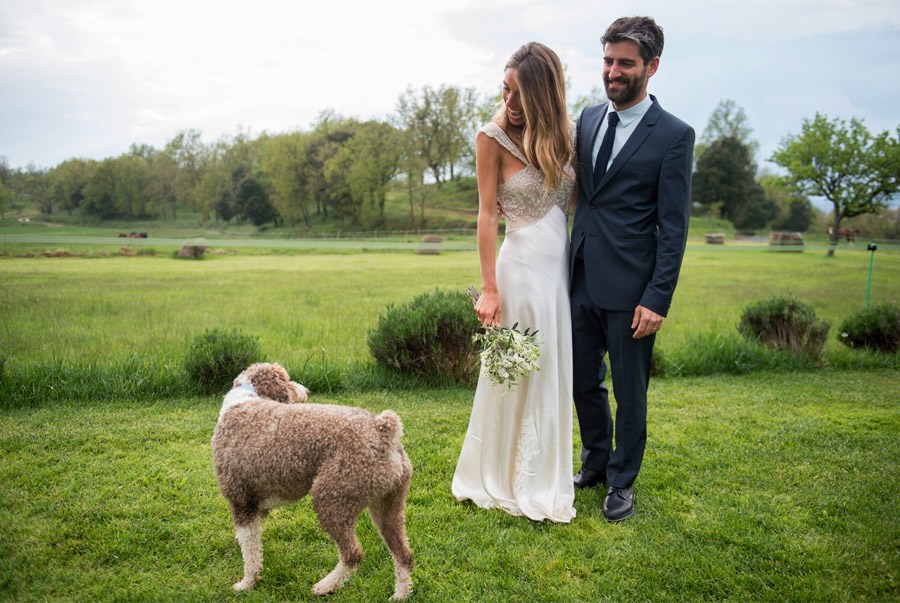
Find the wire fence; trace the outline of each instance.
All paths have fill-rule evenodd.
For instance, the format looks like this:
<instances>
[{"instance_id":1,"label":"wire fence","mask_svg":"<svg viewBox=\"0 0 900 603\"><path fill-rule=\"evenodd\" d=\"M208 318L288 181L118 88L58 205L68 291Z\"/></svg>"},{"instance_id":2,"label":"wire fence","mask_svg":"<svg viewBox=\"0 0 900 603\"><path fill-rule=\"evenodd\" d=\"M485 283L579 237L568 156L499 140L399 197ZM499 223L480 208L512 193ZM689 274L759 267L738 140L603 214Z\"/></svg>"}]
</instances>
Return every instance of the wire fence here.
<instances>
[{"instance_id":1,"label":"wire fence","mask_svg":"<svg viewBox=\"0 0 900 603\"><path fill-rule=\"evenodd\" d=\"M22 234L0 234L0 244L22 244L62 246L69 245L115 245L165 247L200 246L221 248L344 249L385 249L431 251L476 250L475 228L354 232L350 231L295 238L273 238L251 237L244 238L164 237L130 238L106 236L52 235L34 233ZM827 240L805 241L800 245L773 245L764 237L750 237L727 239L722 242L710 243L696 237L688 242L688 251L721 252L732 252L767 249L771 251L784 253L826 251L831 246ZM867 252L873 243L878 251L893 252L900 251L900 241L887 239L859 239L853 243L839 242L837 249L841 252ZM440 240L422 240L426 237L439 237Z\"/></svg>"}]
</instances>

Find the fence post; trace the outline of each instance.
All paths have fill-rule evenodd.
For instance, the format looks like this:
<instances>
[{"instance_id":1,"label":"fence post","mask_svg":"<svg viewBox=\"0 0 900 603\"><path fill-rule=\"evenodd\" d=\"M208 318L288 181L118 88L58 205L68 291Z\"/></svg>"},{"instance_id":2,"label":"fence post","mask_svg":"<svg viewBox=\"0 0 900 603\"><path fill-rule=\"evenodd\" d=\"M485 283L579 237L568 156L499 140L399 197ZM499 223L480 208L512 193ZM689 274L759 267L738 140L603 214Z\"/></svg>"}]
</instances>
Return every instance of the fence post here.
<instances>
[{"instance_id":1,"label":"fence post","mask_svg":"<svg viewBox=\"0 0 900 603\"><path fill-rule=\"evenodd\" d=\"M867 289L866 292L865 307L869 306L870 293L872 277L873 269L874 258L874 254L877 249L877 245L875 243L871 243L866 247L870 252L870 267L868 277Z\"/></svg>"}]
</instances>

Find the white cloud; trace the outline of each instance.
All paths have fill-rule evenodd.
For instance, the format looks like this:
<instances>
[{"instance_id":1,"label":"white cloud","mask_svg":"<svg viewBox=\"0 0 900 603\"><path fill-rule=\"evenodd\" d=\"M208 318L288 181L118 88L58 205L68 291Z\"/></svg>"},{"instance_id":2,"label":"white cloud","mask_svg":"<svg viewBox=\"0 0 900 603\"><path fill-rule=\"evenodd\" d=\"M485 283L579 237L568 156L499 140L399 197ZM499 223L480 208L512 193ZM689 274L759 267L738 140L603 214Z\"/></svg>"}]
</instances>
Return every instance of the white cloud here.
<instances>
[{"instance_id":1,"label":"white cloud","mask_svg":"<svg viewBox=\"0 0 900 603\"><path fill-rule=\"evenodd\" d=\"M585 94L599 83L602 30L618 15L652 14L665 27L667 39L662 68L650 87L664 106L701 130L718 101L730 97L746 109L766 157L784 134L798 131L802 118L816 112L866 116L870 128L891 128L897 125L900 4L894 0L763 0L724 2L709 0L621 0L615 3L595 0L505 0L487 5L476 0L440 3L417 0L385 0L375 3L318 2L166 0L3 0L0 7L0 151L14 165L53 165L71 156L103 157L125 152L132 142L161 146L180 129L196 128L210 141L242 125L256 132L307 128L323 109L350 116L383 118L390 114L406 85L469 85L487 94L497 91L504 61L522 43L537 39L556 49L567 68L575 95Z\"/></svg>"}]
</instances>

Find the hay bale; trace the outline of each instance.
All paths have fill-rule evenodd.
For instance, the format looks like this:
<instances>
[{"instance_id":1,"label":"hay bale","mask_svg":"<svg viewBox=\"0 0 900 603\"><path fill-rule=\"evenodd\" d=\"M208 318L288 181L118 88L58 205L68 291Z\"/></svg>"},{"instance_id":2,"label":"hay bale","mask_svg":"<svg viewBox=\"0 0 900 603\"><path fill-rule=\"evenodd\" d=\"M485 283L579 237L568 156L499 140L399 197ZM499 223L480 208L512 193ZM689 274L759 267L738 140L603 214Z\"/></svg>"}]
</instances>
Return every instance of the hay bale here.
<instances>
[{"instance_id":1,"label":"hay bale","mask_svg":"<svg viewBox=\"0 0 900 603\"><path fill-rule=\"evenodd\" d=\"M771 248L775 248L780 251L803 251L804 241L802 233L798 232L784 231L771 231L769 236L768 243Z\"/></svg>"},{"instance_id":2,"label":"hay bale","mask_svg":"<svg viewBox=\"0 0 900 603\"><path fill-rule=\"evenodd\" d=\"M440 253L440 249L434 244L439 244L443 242L443 238L437 235L426 235L422 237L421 242L430 245L427 247L421 247L416 250L416 254L428 254L435 255Z\"/></svg>"},{"instance_id":3,"label":"hay bale","mask_svg":"<svg viewBox=\"0 0 900 603\"><path fill-rule=\"evenodd\" d=\"M177 257L182 258L199 258L205 253L207 249L205 246L191 245L182 245L179 250Z\"/></svg>"}]
</instances>

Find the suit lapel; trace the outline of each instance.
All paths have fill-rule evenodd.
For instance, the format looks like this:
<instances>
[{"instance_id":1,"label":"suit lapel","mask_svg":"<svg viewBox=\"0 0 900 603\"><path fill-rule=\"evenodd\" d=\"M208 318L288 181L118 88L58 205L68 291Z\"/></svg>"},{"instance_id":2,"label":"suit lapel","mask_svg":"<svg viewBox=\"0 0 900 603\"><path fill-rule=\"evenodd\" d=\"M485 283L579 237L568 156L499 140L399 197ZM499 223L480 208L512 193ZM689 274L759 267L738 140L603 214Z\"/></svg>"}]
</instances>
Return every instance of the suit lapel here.
<instances>
[{"instance_id":1,"label":"suit lapel","mask_svg":"<svg viewBox=\"0 0 900 603\"><path fill-rule=\"evenodd\" d=\"M586 197L590 197L592 192L593 174L593 169L592 152L600 127L603 118L606 114L609 103L604 104L606 105L597 106L595 111L588 112L587 108L583 119L579 153L580 160L579 165L580 172L579 179L583 192Z\"/></svg>"},{"instance_id":2,"label":"suit lapel","mask_svg":"<svg viewBox=\"0 0 900 603\"><path fill-rule=\"evenodd\" d=\"M635 130L628 139L626 143L613 160L609 168L593 193L596 194L609 180L613 178L628 161L632 155L636 152L651 134L654 126L660 115L661 110L654 97L654 102L638 124Z\"/></svg>"}]
</instances>

